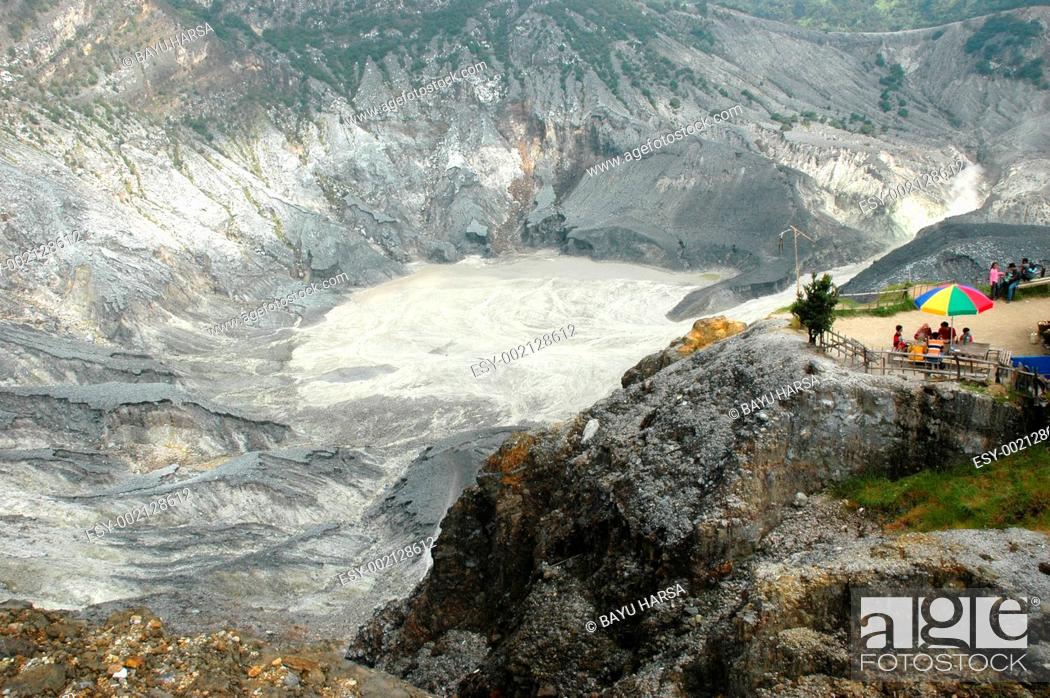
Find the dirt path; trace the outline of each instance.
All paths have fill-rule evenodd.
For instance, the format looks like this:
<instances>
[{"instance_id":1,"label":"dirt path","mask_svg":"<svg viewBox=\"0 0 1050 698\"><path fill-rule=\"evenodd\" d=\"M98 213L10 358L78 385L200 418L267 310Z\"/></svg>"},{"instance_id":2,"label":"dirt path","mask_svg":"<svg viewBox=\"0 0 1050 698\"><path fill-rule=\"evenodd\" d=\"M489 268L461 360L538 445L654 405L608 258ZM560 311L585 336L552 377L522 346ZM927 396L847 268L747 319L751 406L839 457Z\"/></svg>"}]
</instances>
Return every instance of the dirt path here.
<instances>
[{"instance_id":1,"label":"dirt path","mask_svg":"<svg viewBox=\"0 0 1050 698\"><path fill-rule=\"evenodd\" d=\"M1040 344L1033 345L1029 343L1029 334L1037 330L1037 322L1050 320L1050 297L1039 297L1030 300L1018 299L1011 303L997 301L994 308L978 316L961 316L955 318L955 328L960 334L963 327L970 327L975 342L990 342L992 346L1011 350L1014 355L1041 355L1046 353ZM917 310L883 318L864 316L838 319L835 323L833 330L854 338L873 349L885 349L891 346L895 325L903 325L905 338L910 340L924 322L936 329L947 318L921 312Z\"/></svg>"}]
</instances>

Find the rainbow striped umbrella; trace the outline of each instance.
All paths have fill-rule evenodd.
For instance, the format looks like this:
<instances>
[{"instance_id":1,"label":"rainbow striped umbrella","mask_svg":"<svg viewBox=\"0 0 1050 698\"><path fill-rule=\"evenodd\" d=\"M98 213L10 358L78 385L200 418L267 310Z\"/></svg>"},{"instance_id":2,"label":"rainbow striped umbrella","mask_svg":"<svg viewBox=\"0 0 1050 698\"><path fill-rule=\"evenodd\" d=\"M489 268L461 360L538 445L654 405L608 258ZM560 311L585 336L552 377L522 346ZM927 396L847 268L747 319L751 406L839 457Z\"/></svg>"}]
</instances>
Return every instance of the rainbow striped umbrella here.
<instances>
[{"instance_id":1,"label":"rainbow striped umbrella","mask_svg":"<svg viewBox=\"0 0 1050 698\"><path fill-rule=\"evenodd\" d=\"M973 287L952 283L931 290L916 298L914 302L917 308L924 312L943 316L976 315L990 309L994 306L993 301Z\"/></svg>"},{"instance_id":2,"label":"rainbow striped umbrella","mask_svg":"<svg viewBox=\"0 0 1050 698\"><path fill-rule=\"evenodd\" d=\"M963 285L952 283L931 290L916 298L914 302L917 308L924 312L951 317L952 337L949 341L951 345L954 341L954 315L976 315L994 307L994 302L975 288Z\"/></svg>"}]
</instances>

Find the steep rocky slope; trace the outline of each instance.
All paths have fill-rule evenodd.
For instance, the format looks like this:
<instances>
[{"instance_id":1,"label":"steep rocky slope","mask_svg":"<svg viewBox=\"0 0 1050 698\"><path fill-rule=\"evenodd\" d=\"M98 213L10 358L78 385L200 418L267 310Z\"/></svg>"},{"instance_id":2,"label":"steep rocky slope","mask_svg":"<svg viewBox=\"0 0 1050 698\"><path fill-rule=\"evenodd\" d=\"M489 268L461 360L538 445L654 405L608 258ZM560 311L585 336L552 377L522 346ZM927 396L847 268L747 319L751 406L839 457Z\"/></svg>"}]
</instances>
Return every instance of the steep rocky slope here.
<instances>
[{"instance_id":1,"label":"steep rocky slope","mask_svg":"<svg viewBox=\"0 0 1050 698\"><path fill-rule=\"evenodd\" d=\"M1046 190L1046 92L1026 81L980 76L963 48L982 20L895 34L830 34L761 20L718 7L655 8L632 2L593 6L572 1L420 4L418 16L402 13L393 3L342 10L320 5L266 12L250 3L157 5L147 1L82 3L64 0L45 9L14 13L23 21L2 44L0 153L2 260L73 230L83 235L76 245L0 279L2 316L58 331L147 344L142 326L177 322L187 331L211 325L307 281L344 271L351 279L333 295L401 273L408 260L454 261L466 254L500 255L527 245L555 246L570 253L693 269L724 265L743 271L743 277L693 298L676 312L682 318L787 284L792 271L774 236L792 222L817 235L816 244L802 246L807 266L857 261L947 215L979 207L993 191L996 217L1027 207L1026 222L1041 222L1032 201ZM956 181L931 187L893 215L861 216L859 198L958 158L973 166ZM604 173L589 175L585 169L701 117L738 105L743 109L728 122ZM479 60L487 62L480 72L381 116L354 120L352 115ZM140 63L135 53L210 19L215 31ZM879 111L880 81L897 62L903 67L892 99L908 103L907 112ZM267 320L290 325L305 312L297 303ZM1047 8L1030 8L1015 15L1047 25ZM1045 37L1038 38L1025 57L1045 54Z\"/></svg>"},{"instance_id":2,"label":"steep rocky slope","mask_svg":"<svg viewBox=\"0 0 1050 698\"><path fill-rule=\"evenodd\" d=\"M349 405L309 405L288 370L298 340L295 329L312 322L355 290L407 272L410 262L492 257L540 247L687 270L738 269L739 277L692 294L673 313L686 318L785 286L793 277L789 250L777 250L776 234L791 222L816 235L801 248L805 266L847 263L902 241L932 221L974 209L988 220L1045 224L1047 92L1031 82L977 74L977 59L963 50L983 19L897 34L828 34L751 17L707 4L580 0L206 3L179 0L0 0L0 485L8 504L0 518L6 560L0 591L56 606L146 602L182 633L222 627L232 615L256 631L297 618L313 636L346 637L373 606L404 590L424 573L426 559L399 569L364 589L340 587L336 573L434 531L458 492L472 481L480 452L502 436L497 428L435 444L424 432L444 405L378 396ZM496 634L460 627L429 649L419 669L405 669L400 649L386 660L427 685L447 686ZM615 530L646 552L708 505L677 507L678 482L663 483L650 532L636 511ZM698 118L741 105L724 125L598 175L586 169ZM888 186L959 158L963 175L913 195L907 204L863 216L858 201ZM577 451L599 469L620 406L536 442ZM186 485L191 502L153 521L89 542L84 530ZM352 118L361 111L483 59L485 69L383 116ZM326 290L215 335L208 329L265 302L346 273ZM714 417L673 427L700 431L727 454L760 449ZM482 475L484 492L519 483L534 450L521 444L498 461L511 467ZM614 681L638 667L617 667L629 640L602 647L593 655L600 682ZM677 347L639 367L623 394L637 397L665 379L648 375L679 356ZM537 660L535 677L512 669L525 686L592 685ZM140 62L136 54L206 21L209 32ZM744 498L776 525L777 504L802 485ZM80 240L21 266L8 261L62 235ZM500 653L473 680L508 686ZM1033 7L1010 15L1050 25L1050 9ZM877 105L895 64L895 108ZM748 390L789 369L746 373ZM590 506L609 508L595 470ZM648 465L631 465L638 482L654 488ZM1046 53L1045 35L1026 48L1026 60ZM716 352L727 377L737 370L737 358ZM578 502L558 501L565 527ZM514 567L495 571L492 584L514 578ZM332 371L333 391L355 371ZM448 561L439 560L434 579L443 579ZM530 634L547 632L545 625L523 625Z\"/></svg>"},{"instance_id":3,"label":"steep rocky slope","mask_svg":"<svg viewBox=\"0 0 1050 698\"><path fill-rule=\"evenodd\" d=\"M924 230L912 241L894 250L878 260L843 287L843 292L864 292L907 281L933 281L952 280L968 284L987 284L991 261L998 261L1003 271L1010 262L1020 264L1022 258L1027 257L1039 263L1050 264L1050 226L1042 226L970 222L970 217L953 218Z\"/></svg>"},{"instance_id":4,"label":"steep rocky slope","mask_svg":"<svg viewBox=\"0 0 1050 698\"><path fill-rule=\"evenodd\" d=\"M1020 410L968 391L852 372L811 352L802 337L769 321L694 354L612 394L570 424L511 437L482 469L493 474L466 491L443 522L431 572L409 600L390 604L363 628L348 654L407 678L416 685L451 695L777 696L878 695L894 689L848 681L849 589L882 583L915 586L958 584L1015 589L1042 596L1050 589L1050 579L1038 568L1048 555L1046 535L1018 529L886 535L865 514L819 492L827 485L859 471L905 474L923 466L911 456L933 452L959 458L1004 442L1029 429ZM607 626L599 617L679 584L683 593ZM987 691L943 685L923 687L924 695L992 695ZM740 406L776 389L791 393L756 413ZM1045 425L1046 414L1027 415Z\"/></svg>"}]
</instances>

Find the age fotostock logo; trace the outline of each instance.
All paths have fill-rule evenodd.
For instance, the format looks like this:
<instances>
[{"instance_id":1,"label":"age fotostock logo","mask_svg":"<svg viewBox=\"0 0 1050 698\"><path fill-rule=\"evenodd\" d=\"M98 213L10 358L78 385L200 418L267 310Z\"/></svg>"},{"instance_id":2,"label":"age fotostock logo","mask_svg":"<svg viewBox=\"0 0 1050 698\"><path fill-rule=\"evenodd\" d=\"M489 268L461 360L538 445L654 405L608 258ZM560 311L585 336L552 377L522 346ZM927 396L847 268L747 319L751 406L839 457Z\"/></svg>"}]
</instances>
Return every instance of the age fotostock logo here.
<instances>
[{"instance_id":1,"label":"age fotostock logo","mask_svg":"<svg viewBox=\"0 0 1050 698\"><path fill-rule=\"evenodd\" d=\"M881 593L860 589L852 592L851 645L852 678L863 681L1011 681L1044 682L1050 680L1050 673L1029 649L1040 642L1036 631L1043 626L1039 597L1005 593L990 589L949 590L945 589L913 590Z\"/></svg>"}]
</instances>

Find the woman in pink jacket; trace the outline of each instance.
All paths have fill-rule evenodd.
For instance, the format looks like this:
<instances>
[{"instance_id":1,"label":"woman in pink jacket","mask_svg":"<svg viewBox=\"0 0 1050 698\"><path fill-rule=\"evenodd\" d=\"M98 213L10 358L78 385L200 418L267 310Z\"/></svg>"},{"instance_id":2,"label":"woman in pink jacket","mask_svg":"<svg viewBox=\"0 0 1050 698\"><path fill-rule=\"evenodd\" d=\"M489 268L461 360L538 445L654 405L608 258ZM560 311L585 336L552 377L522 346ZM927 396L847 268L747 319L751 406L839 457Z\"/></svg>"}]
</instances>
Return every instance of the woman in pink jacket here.
<instances>
[{"instance_id":1,"label":"woman in pink jacket","mask_svg":"<svg viewBox=\"0 0 1050 698\"><path fill-rule=\"evenodd\" d=\"M997 299L999 294L999 283L1004 273L1000 271L998 262L992 262L989 273L990 293L990 298L993 300Z\"/></svg>"}]
</instances>

